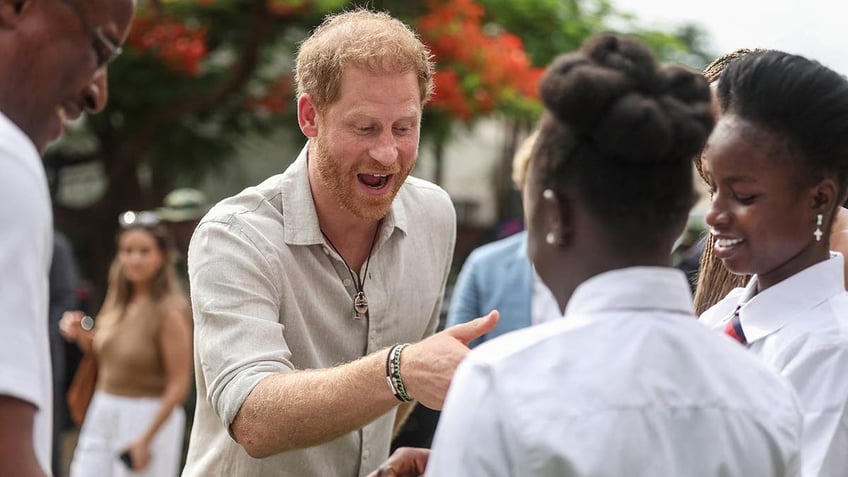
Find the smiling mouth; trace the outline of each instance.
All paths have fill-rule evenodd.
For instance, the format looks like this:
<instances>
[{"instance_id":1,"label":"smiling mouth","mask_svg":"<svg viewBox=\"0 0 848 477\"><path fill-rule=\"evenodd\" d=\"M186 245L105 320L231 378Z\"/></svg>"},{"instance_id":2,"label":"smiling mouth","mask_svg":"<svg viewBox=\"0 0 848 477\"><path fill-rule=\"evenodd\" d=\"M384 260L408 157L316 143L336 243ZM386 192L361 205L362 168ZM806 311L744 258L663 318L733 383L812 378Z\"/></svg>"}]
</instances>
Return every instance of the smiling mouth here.
<instances>
[{"instance_id":1,"label":"smiling mouth","mask_svg":"<svg viewBox=\"0 0 848 477\"><path fill-rule=\"evenodd\" d=\"M730 238L716 237L713 248L713 251L717 259L726 260L732 258L745 241L743 238Z\"/></svg>"},{"instance_id":2,"label":"smiling mouth","mask_svg":"<svg viewBox=\"0 0 848 477\"><path fill-rule=\"evenodd\" d=\"M716 238L715 243L717 247L726 248L732 247L741 243L745 240L741 238L735 238L731 239L727 238Z\"/></svg>"},{"instance_id":3,"label":"smiling mouth","mask_svg":"<svg viewBox=\"0 0 848 477\"><path fill-rule=\"evenodd\" d=\"M369 188L376 190L383 189L381 188L385 187L389 180L393 176L390 174L364 174L358 174L357 177L360 182Z\"/></svg>"}]
</instances>

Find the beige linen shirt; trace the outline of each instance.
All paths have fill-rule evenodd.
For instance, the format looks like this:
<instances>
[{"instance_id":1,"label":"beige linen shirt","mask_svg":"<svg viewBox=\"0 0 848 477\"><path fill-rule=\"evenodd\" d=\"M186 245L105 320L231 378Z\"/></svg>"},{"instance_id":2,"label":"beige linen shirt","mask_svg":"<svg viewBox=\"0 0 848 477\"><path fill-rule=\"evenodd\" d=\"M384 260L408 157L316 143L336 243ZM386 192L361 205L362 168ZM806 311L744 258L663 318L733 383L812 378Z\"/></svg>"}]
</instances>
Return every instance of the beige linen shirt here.
<instances>
[{"instance_id":1,"label":"beige linen shirt","mask_svg":"<svg viewBox=\"0 0 848 477\"><path fill-rule=\"evenodd\" d=\"M395 410L388 413L368 425L322 445L259 459L251 458L227 433L230 425L250 391L265 377L294 370L328 368L349 362L396 343L417 341L435 332L439 318L442 296L452 259L455 239L455 212L447 193L433 184L410 176L400 190L383 222L371 257L367 277L362 277L369 304L368 320L353 320L354 285L346 267L321 234L312 198L305 149L286 171L219 203L203 218L192 238L188 258L195 326L194 330L197 404L184 476L268 476L307 477L366 476L388 456Z\"/></svg>"}]
</instances>

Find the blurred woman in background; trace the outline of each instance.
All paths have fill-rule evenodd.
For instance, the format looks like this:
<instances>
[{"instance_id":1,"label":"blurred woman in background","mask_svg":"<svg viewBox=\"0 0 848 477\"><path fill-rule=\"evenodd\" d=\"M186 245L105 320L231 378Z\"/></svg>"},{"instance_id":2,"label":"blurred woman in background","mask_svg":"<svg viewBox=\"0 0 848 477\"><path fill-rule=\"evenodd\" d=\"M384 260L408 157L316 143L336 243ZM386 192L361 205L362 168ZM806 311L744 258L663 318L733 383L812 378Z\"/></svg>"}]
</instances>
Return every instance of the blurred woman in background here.
<instances>
[{"instance_id":1,"label":"blurred woman in background","mask_svg":"<svg viewBox=\"0 0 848 477\"><path fill-rule=\"evenodd\" d=\"M98 365L97 385L81 431L71 467L71 477L114 477L128 474L161 477L178 476L181 458L185 417L182 405L189 388L191 376L191 330L188 302L178 283L172 262L172 248L165 230L153 212L127 212L120 217L121 228L117 238L117 254L110 268L106 299L92 329L80 312L67 312L59 325L66 339L76 342L84 352L94 352Z\"/></svg>"}]
</instances>

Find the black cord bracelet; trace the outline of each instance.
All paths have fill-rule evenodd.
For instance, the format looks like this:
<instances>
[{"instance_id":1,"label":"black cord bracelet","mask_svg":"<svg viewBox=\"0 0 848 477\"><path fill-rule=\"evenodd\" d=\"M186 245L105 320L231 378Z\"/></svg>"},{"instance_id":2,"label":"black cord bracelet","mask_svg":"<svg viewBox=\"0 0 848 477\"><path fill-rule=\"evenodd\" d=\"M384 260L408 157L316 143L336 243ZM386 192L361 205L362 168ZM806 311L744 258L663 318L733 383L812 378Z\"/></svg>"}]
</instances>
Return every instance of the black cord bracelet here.
<instances>
[{"instance_id":1,"label":"black cord bracelet","mask_svg":"<svg viewBox=\"0 0 848 477\"><path fill-rule=\"evenodd\" d=\"M411 402L413 400L406 391L400 372L400 357L403 350L409 344L399 344L392 347L387 354L386 365L386 377L388 385L393 395L401 402Z\"/></svg>"}]
</instances>

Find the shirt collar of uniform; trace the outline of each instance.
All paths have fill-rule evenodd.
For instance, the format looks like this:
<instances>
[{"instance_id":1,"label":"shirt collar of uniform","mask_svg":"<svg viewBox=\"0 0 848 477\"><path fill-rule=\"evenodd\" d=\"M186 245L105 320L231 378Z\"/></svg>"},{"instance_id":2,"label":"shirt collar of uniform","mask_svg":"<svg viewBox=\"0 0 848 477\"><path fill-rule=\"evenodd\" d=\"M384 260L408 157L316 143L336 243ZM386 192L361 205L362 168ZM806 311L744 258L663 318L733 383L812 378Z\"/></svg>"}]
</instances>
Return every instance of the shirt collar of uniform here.
<instances>
[{"instance_id":1,"label":"shirt collar of uniform","mask_svg":"<svg viewBox=\"0 0 848 477\"><path fill-rule=\"evenodd\" d=\"M587 280L577 287L567 305L564 317L574 314L586 315L604 311L623 311L627 310L660 311L685 314L694 317L694 312L689 285L683 272L669 267L630 267L601 273Z\"/></svg>"},{"instance_id":2,"label":"shirt collar of uniform","mask_svg":"<svg viewBox=\"0 0 848 477\"><path fill-rule=\"evenodd\" d=\"M307 165L308 143L302 149L294 162L284 173L280 187L282 202L281 206L285 223L285 243L291 245L311 245L324 243L324 238L319 225L310 185ZM383 232L382 237L387 238L395 228L406 234L407 221L406 212L400 196L403 190L403 186L393 201L387 216L383 220Z\"/></svg>"},{"instance_id":3,"label":"shirt collar of uniform","mask_svg":"<svg viewBox=\"0 0 848 477\"><path fill-rule=\"evenodd\" d=\"M751 279L739 297L739 319L748 343L756 341L777 331L801 314L844 290L844 260L842 254L831 252L830 258L809 267L757 294L757 275Z\"/></svg>"}]
</instances>

